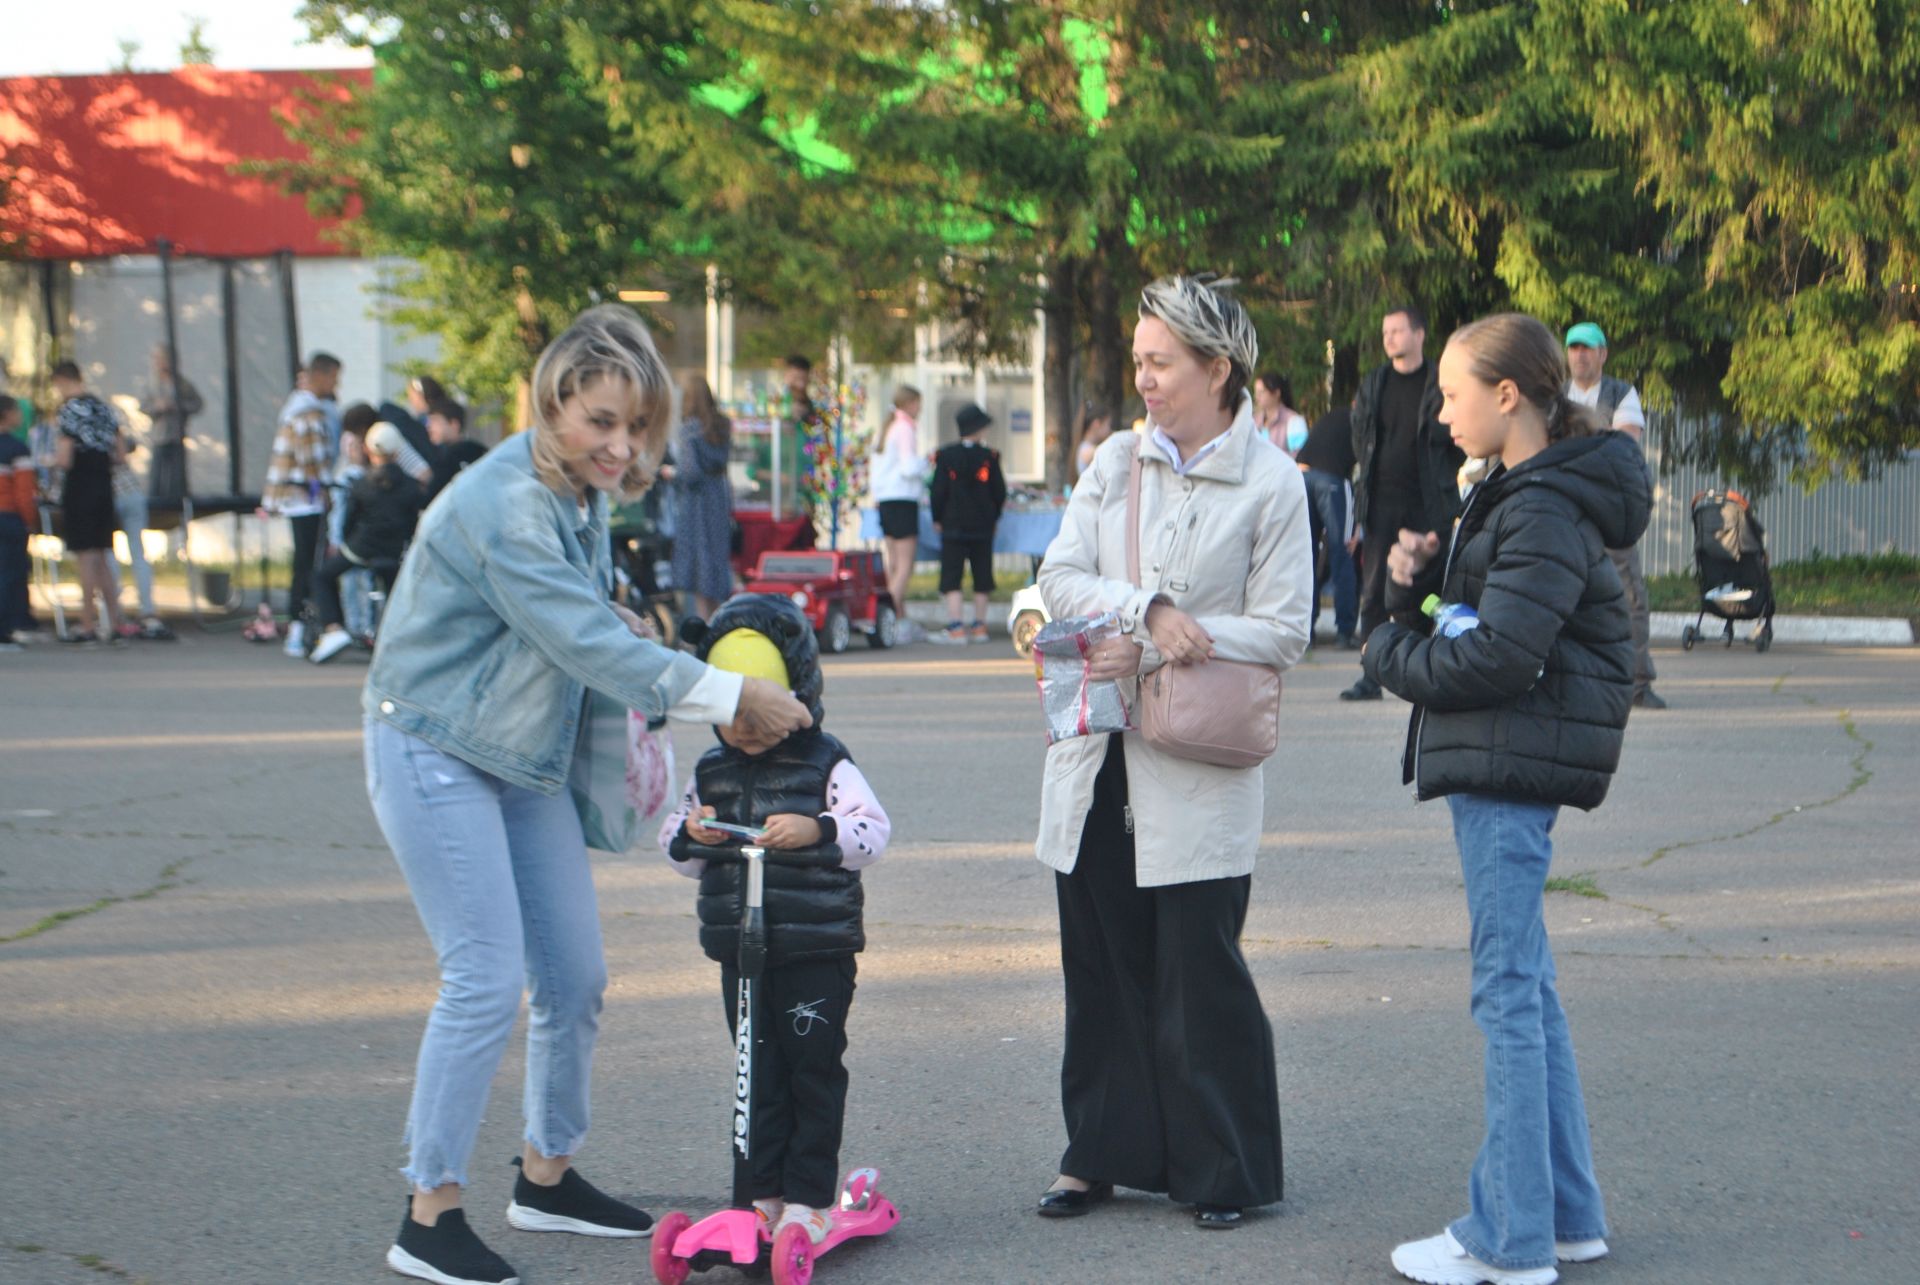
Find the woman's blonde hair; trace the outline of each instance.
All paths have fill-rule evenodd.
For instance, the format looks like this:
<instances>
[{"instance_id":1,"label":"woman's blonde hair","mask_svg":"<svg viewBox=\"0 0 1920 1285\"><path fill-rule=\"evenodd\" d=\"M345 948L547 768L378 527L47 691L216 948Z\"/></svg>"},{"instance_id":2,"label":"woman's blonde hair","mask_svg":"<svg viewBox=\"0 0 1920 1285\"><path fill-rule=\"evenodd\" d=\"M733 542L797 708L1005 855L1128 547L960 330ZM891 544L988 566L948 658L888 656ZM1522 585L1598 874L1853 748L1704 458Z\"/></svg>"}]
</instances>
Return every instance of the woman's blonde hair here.
<instances>
[{"instance_id":1,"label":"woman's blonde hair","mask_svg":"<svg viewBox=\"0 0 1920 1285\"><path fill-rule=\"evenodd\" d=\"M1259 351L1256 329L1244 305L1228 291L1237 282L1211 273L1165 276L1147 285L1141 295L1137 311L1140 318L1155 317L1168 327L1175 337L1204 361L1219 357L1227 358L1231 367L1221 394L1221 410L1234 410L1253 375Z\"/></svg>"},{"instance_id":2,"label":"woman's blonde hair","mask_svg":"<svg viewBox=\"0 0 1920 1285\"><path fill-rule=\"evenodd\" d=\"M1510 379L1521 396L1543 414L1549 443L1599 432L1605 427L1594 412L1571 401L1565 394L1569 377L1564 352L1552 333L1540 321L1521 313L1501 313L1478 320L1457 329L1447 341L1469 353L1469 372L1488 387Z\"/></svg>"},{"instance_id":3,"label":"woman's blonde hair","mask_svg":"<svg viewBox=\"0 0 1920 1285\"><path fill-rule=\"evenodd\" d=\"M535 368L531 389L533 420L531 454L537 477L556 491L569 494L578 488L558 441L562 405L601 380L616 379L627 384L644 425L641 445L618 487L621 498L635 498L651 485L666 451L670 433L671 387L669 373L646 327L632 309L615 303L588 308L543 351Z\"/></svg>"}]
</instances>

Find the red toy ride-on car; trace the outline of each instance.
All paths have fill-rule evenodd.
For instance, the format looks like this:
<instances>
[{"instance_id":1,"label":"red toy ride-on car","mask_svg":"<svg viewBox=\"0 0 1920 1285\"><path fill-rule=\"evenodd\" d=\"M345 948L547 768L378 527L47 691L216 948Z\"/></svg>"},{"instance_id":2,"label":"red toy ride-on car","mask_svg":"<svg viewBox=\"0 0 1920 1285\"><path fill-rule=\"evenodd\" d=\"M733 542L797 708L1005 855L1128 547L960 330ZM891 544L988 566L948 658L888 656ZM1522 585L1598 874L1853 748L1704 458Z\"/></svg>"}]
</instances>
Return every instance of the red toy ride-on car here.
<instances>
[{"instance_id":1,"label":"red toy ride-on car","mask_svg":"<svg viewBox=\"0 0 1920 1285\"><path fill-rule=\"evenodd\" d=\"M816 551L764 552L745 587L747 592L785 595L806 614L816 632L822 652L838 654L846 650L856 629L863 633L872 648L890 648L898 638L898 611L886 589L882 558L878 552Z\"/></svg>"}]
</instances>

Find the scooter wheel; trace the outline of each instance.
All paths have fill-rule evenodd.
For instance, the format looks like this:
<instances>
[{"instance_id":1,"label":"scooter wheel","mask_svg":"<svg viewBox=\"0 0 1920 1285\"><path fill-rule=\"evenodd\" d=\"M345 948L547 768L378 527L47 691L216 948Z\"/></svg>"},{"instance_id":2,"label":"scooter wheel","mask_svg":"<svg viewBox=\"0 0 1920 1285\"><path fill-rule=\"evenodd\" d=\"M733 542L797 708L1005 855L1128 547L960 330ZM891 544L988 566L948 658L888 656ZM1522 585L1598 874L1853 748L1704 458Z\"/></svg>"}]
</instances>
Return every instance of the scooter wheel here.
<instances>
[{"instance_id":1,"label":"scooter wheel","mask_svg":"<svg viewBox=\"0 0 1920 1285\"><path fill-rule=\"evenodd\" d=\"M650 1245L650 1263L655 1280L661 1285L683 1285L690 1273L691 1264L688 1259L676 1256L672 1253L676 1239L692 1225L692 1219L684 1212L674 1211L665 1215L656 1226Z\"/></svg>"},{"instance_id":2,"label":"scooter wheel","mask_svg":"<svg viewBox=\"0 0 1920 1285\"><path fill-rule=\"evenodd\" d=\"M776 1236L771 1251L773 1285L808 1285L813 1274L814 1246L805 1228L791 1224Z\"/></svg>"}]
</instances>

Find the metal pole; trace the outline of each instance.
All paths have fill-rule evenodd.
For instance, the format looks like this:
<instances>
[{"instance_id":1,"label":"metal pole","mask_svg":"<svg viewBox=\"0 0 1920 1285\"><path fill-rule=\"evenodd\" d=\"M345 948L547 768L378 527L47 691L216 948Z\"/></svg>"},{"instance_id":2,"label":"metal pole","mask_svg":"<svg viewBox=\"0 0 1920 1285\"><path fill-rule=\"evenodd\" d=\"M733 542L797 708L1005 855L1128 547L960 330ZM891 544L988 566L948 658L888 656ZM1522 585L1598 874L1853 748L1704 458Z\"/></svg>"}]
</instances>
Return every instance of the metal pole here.
<instances>
[{"instance_id":1,"label":"metal pole","mask_svg":"<svg viewBox=\"0 0 1920 1285\"><path fill-rule=\"evenodd\" d=\"M222 305L224 357L225 361L229 467L229 495L238 496L241 492L243 474L240 377L237 350L238 343L237 296L234 263L225 259L222 263Z\"/></svg>"},{"instance_id":2,"label":"metal pole","mask_svg":"<svg viewBox=\"0 0 1920 1285\"><path fill-rule=\"evenodd\" d=\"M297 376L301 364L300 351L300 338L296 302L294 264L291 250L281 250L276 256L282 288L285 331L288 342L289 360L288 385L290 389Z\"/></svg>"}]
</instances>

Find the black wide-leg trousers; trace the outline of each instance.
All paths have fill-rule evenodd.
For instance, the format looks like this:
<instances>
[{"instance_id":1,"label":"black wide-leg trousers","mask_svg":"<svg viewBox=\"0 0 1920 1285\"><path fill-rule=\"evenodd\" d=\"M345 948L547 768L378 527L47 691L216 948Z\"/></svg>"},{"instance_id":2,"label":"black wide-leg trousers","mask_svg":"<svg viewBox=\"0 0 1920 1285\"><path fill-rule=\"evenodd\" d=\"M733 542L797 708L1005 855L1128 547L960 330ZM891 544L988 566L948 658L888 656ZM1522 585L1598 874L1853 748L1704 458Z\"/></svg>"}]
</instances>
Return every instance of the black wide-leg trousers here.
<instances>
[{"instance_id":1,"label":"black wide-leg trousers","mask_svg":"<svg viewBox=\"0 0 1920 1285\"><path fill-rule=\"evenodd\" d=\"M1137 886L1121 737L1114 735L1099 773L1075 869L1057 877L1065 990L1066 1033L1061 1092L1069 1142L1059 1167L1068 1176L1170 1195L1177 1202L1252 1207L1280 1201L1283 1189L1281 1125L1271 1027L1238 943L1251 893L1248 875L1145 889Z\"/></svg>"}]
</instances>

